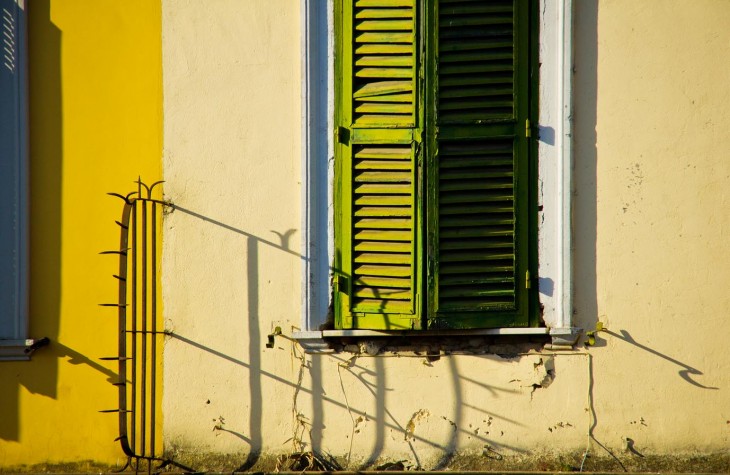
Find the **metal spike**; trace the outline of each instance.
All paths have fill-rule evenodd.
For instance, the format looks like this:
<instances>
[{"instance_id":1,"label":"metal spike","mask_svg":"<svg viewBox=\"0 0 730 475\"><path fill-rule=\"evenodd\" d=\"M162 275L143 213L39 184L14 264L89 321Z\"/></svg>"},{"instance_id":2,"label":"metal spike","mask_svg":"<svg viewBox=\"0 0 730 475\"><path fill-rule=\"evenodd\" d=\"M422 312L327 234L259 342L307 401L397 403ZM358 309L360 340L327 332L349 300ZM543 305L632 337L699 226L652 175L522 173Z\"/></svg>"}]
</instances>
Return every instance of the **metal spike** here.
<instances>
[{"instance_id":1,"label":"metal spike","mask_svg":"<svg viewBox=\"0 0 730 475\"><path fill-rule=\"evenodd\" d=\"M113 274L113 277L121 281L126 282L126 278L120 276L115 274L114 276Z\"/></svg>"},{"instance_id":2,"label":"metal spike","mask_svg":"<svg viewBox=\"0 0 730 475\"><path fill-rule=\"evenodd\" d=\"M118 221L115 221L115 223L124 229L128 229L128 226Z\"/></svg>"},{"instance_id":3,"label":"metal spike","mask_svg":"<svg viewBox=\"0 0 730 475\"><path fill-rule=\"evenodd\" d=\"M102 360L107 361L124 361L132 359L131 357L101 357L98 359Z\"/></svg>"},{"instance_id":4,"label":"metal spike","mask_svg":"<svg viewBox=\"0 0 730 475\"><path fill-rule=\"evenodd\" d=\"M158 185L163 183L166 181L162 180L159 180L161 181L157 181L150 185L149 188L150 192Z\"/></svg>"},{"instance_id":5,"label":"metal spike","mask_svg":"<svg viewBox=\"0 0 730 475\"><path fill-rule=\"evenodd\" d=\"M141 181L141 178L138 178L138 179L135 183L139 185L141 186L139 187L144 187L147 192L149 198L150 192L150 187L148 187L145 183Z\"/></svg>"},{"instance_id":6,"label":"metal spike","mask_svg":"<svg viewBox=\"0 0 730 475\"><path fill-rule=\"evenodd\" d=\"M102 303L97 305L107 307L117 307L126 308L127 306L126 304L110 303Z\"/></svg>"},{"instance_id":7,"label":"metal spike","mask_svg":"<svg viewBox=\"0 0 730 475\"><path fill-rule=\"evenodd\" d=\"M127 251L131 249L132 248L127 248L123 250L103 251L98 254L103 255L112 254L117 255L121 255L125 256L127 255Z\"/></svg>"},{"instance_id":8,"label":"metal spike","mask_svg":"<svg viewBox=\"0 0 730 475\"><path fill-rule=\"evenodd\" d=\"M117 197L123 200L128 204L130 204L128 197L126 197L120 194L109 192L111 193L106 193L111 196Z\"/></svg>"},{"instance_id":9,"label":"metal spike","mask_svg":"<svg viewBox=\"0 0 730 475\"><path fill-rule=\"evenodd\" d=\"M111 383L112 385L117 386L124 386L128 383L124 382L114 382L116 383Z\"/></svg>"},{"instance_id":10,"label":"metal spike","mask_svg":"<svg viewBox=\"0 0 730 475\"><path fill-rule=\"evenodd\" d=\"M103 413L130 413L134 411L129 410L113 409L109 409L111 410L101 410L98 412Z\"/></svg>"}]
</instances>

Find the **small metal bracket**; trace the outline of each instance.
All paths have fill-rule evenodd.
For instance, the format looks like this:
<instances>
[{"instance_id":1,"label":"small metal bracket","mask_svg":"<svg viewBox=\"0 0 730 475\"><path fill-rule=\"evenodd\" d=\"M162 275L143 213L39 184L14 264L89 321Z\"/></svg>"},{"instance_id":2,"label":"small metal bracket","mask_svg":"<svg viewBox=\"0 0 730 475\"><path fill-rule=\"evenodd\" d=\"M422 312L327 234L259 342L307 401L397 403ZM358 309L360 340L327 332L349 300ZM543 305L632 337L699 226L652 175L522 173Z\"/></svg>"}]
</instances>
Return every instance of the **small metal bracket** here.
<instances>
[{"instance_id":1,"label":"small metal bracket","mask_svg":"<svg viewBox=\"0 0 730 475\"><path fill-rule=\"evenodd\" d=\"M598 321L595 330L586 332L586 336L587 338L585 342L585 346L591 346L595 345L595 337L597 333L608 329L606 328L602 321Z\"/></svg>"},{"instance_id":2,"label":"small metal bracket","mask_svg":"<svg viewBox=\"0 0 730 475\"><path fill-rule=\"evenodd\" d=\"M337 142L345 145L349 144L350 138L350 131L347 127L339 126L335 130L335 135Z\"/></svg>"},{"instance_id":3,"label":"small metal bracket","mask_svg":"<svg viewBox=\"0 0 730 475\"><path fill-rule=\"evenodd\" d=\"M274 348L275 342L275 337L282 334L282 332L281 327L277 326L272 333L267 336L268 340L269 341L265 344L266 348Z\"/></svg>"}]
</instances>

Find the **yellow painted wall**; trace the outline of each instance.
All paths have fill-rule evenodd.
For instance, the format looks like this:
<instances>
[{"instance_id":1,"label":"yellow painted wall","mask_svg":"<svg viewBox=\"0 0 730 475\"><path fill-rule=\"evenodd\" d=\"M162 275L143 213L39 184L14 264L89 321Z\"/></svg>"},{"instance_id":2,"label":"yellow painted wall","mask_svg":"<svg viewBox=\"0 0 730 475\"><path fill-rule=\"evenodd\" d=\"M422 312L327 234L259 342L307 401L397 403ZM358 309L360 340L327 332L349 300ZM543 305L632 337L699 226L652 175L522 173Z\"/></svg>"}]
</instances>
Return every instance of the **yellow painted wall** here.
<instances>
[{"instance_id":1,"label":"yellow painted wall","mask_svg":"<svg viewBox=\"0 0 730 475\"><path fill-rule=\"evenodd\" d=\"M114 222L121 214L120 200L106 196L106 191L131 192L138 175L149 182L160 179L162 142L161 15L159 2L144 0L30 0L30 48L31 236L30 337L50 337L51 345L36 352L30 362L0 362L0 466L59 461L91 460L112 464L122 461L117 441L117 417L96 412L116 407L116 388L106 382L116 379L116 363L99 361L99 357L116 354L116 312L96 305L116 300L116 258L97 254L118 245L118 230Z\"/></svg>"}]
</instances>

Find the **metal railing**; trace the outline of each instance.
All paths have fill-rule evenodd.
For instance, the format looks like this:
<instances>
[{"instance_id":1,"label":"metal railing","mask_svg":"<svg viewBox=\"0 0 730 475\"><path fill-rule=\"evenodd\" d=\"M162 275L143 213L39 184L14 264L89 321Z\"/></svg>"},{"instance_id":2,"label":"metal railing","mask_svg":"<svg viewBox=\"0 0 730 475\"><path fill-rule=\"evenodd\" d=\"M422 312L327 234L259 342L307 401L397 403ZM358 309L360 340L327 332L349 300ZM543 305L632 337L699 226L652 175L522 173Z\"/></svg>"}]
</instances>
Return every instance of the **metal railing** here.
<instances>
[{"instance_id":1,"label":"metal railing","mask_svg":"<svg viewBox=\"0 0 730 475\"><path fill-rule=\"evenodd\" d=\"M118 355L101 359L118 361L119 380L113 384L118 387L118 408L100 412L119 413L119 442L124 453L128 458L126 467L131 466L136 470L142 469L146 461L146 469L151 473L153 461L160 461L160 467L175 463L163 457L158 416L160 401L162 337L165 331L158 315L158 254L160 242L159 236L162 213L170 204L161 199L153 197L160 182L148 186L139 179L137 191L125 195L108 193L125 201L121 220L116 222L120 229L119 249L100 253L118 256L119 262L118 274L114 275L118 282L118 302L100 305L118 308Z\"/></svg>"}]
</instances>

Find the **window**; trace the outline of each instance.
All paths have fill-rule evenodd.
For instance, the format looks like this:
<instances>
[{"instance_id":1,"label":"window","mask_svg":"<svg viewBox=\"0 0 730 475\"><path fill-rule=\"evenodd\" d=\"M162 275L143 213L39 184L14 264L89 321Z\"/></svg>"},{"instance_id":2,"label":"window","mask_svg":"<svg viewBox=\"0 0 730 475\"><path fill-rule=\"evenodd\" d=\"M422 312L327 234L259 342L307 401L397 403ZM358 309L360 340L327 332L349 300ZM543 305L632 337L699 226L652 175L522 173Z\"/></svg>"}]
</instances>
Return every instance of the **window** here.
<instances>
[{"instance_id":1,"label":"window","mask_svg":"<svg viewBox=\"0 0 730 475\"><path fill-rule=\"evenodd\" d=\"M537 111L534 90L537 78L535 2L523 0L343 0L335 2L335 123L338 132L335 147L335 321L337 328L390 330L492 328L538 326L536 271L536 142L531 134Z\"/></svg>"},{"instance_id":2,"label":"window","mask_svg":"<svg viewBox=\"0 0 730 475\"><path fill-rule=\"evenodd\" d=\"M27 49L25 30L26 21L22 0L0 0L0 28L2 32L2 60L0 64L0 359L27 359L29 354L25 350L31 342L26 340L27 332L28 290L27 286L28 252L28 153L27 140L26 53Z\"/></svg>"},{"instance_id":3,"label":"window","mask_svg":"<svg viewBox=\"0 0 730 475\"><path fill-rule=\"evenodd\" d=\"M572 327L571 183L572 177L572 52L573 0L532 0L532 40L538 51L531 59L539 55L539 93L531 98L539 113L532 131L532 139L537 142L537 182L537 224L529 231L537 234L536 252L529 257L537 260L535 275L530 286L539 296L534 303L539 305L544 326L465 329L458 333L491 335L550 334L555 344L570 345L577 338L577 329ZM302 252L302 306L301 329L293 335L310 352L330 351L329 338L401 335L402 331L352 329L333 329L331 323L334 319L333 286L346 283L350 276L334 265L343 259L335 251L335 218L340 206L334 196L335 154L340 134L335 124L336 82L341 76L335 72L335 44L335 24L342 25L343 0L301 0L302 30ZM430 12L420 10L438 0L416 0L418 29L414 33L422 42L427 20L421 16ZM425 78L419 78L416 87L422 89ZM484 0L476 3L488 5L494 2ZM456 6L476 2L461 1ZM337 123L344 126L347 134L349 124ZM428 203L426 197L417 203ZM422 145L424 130L420 130ZM425 58L417 58L425 64Z\"/></svg>"}]
</instances>

